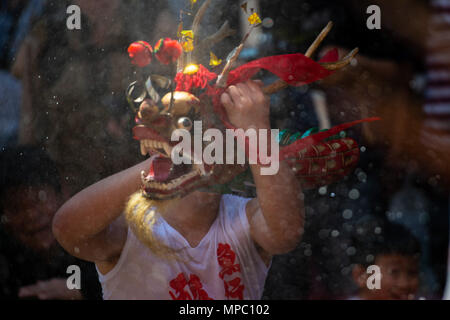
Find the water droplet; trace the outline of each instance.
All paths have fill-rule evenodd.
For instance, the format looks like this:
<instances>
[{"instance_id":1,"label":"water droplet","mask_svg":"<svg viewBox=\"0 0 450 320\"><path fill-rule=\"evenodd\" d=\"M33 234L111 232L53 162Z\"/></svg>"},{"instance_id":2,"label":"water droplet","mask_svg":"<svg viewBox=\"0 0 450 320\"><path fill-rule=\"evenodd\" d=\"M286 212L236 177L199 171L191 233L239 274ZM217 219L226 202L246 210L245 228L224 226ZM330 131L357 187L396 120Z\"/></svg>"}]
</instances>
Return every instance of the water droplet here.
<instances>
[{"instance_id":1,"label":"water droplet","mask_svg":"<svg viewBox=\"0 0 450 320\"><path fill-rule=\"evenodd\" d=\"M38 197L41 202L46 202L47 200L47 194L44 190L40 190L38 194Z\"/></svg>"},{"instance_id":2,"label":"water droplet","mask_svg":"<svg viewBox=\"0 0 450 320\"><path fill-rule=\"evenodd\" d=\"M356 248L354 247L348 247L346 251L347 255L352 256L356 254Z\"/></svg>"},{"instance_id":3,"label":"water droplet","mask_svg":"<svg viewBox=\"0 0 450 320\"><path fill-rule=\"evenodd\" d=\"M325 186L321 187L320 187L318 191L320 195L326 195L327 193L327 187Z\"/></svg>"},{"instance_id":4,"label":"water droplet","mask_svg":"<svg viewBox=\"0 0 450 320\"><path fill-rule=\"evenodd\" d=\"M340 234L338 230L334 230L331 232L331 236L335 238L339 236L339 234Z\"/></svg>"},{"instance_id":5,"label":"water droplet","mask_svg":"<svg viewBox=\"0 0 450 320\"><path fill-rule=\"evenodd\" d=\"M366 151L366 147L365 146L361 146L360 150L361 152L365 152Z\"/></svg>"},{"instance_id":6,"label":"water droplet","mask_svg":"<svg viewBox=\"0 0 450 320\"><path fill-rule=\"evenodd\" d=\"M395 213L391 211L387 211L389 212L386 212L388 219L392 221L393 220L395 220Z\"/></svg>"},{"instance_id":7,"label":"water droplet","mask_svg":"<svg viewBox=\"0 0 450 320\"><path fill-rule=\"evenodd\" d=\"M352 189L349 193L349 198L353 200L357 200L360 196L360 192L356 189Z\"/></svg>"},{"instance_id":8,"label":"water droplet","mask_svg":"<svg viewBox=\"0 0 450 320\"><path fill-rule=\"evenodd\" d=\"M273 18L268 17L264 18L262 22L262 26L266 28L272 28L274 25L274 20L272 19Z\"/></svg>"},{"instance_id":9,"label":"water droplet","mask_svg":"<svg viewBox=\"0 0 450 320\"><path fill-rule=\"evenodd\" d=\"M0 222L3 224L7 224L8 222L8 217L5 215L4 215L0 218Z\"/></svg>"},{"instance_id":10,"label":"water droplet","mask_svg":"<svg viewBox=\"0 0 450 320\"><path fill-rule=\"evenodd\" d=\"M346 209L342 212L344 213L342 214L344 219L348 219L347 220L352 218L353 214L352 210L348 209Z\"/></svg>"},{"instance_id":11,"label":"water droplet","mask_svg":"<svg viewBox=\"0 0 450 320\"><path fill-rule=\"evenodd\" d=\"M366 182L367 180L367 174L364 172L362 171L358 173L357 176L358 180L362 182Z\"/></svg>"}]
</instances>

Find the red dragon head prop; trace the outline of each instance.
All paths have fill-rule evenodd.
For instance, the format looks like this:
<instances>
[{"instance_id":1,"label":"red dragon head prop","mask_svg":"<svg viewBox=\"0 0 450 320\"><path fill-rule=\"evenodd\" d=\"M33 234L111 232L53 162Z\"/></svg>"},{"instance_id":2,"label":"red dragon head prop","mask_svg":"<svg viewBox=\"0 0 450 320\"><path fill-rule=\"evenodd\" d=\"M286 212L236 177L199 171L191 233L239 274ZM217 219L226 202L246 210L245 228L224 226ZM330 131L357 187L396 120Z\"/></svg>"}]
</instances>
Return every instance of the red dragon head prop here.
<instances>
[{"instance_id":1,"label":"red dragon head prop","mask_svg":"<svg viewBox=\"0 0 450 320\"><path fill-rule=\"evenodd\" d=\"M311 57L332 27L331 21L324 29L305 54L293 54L267 57L247 63L233 70L233 66L244 46L245 41L252 30L261 22L255 12L249 17L250 29L240 45L229 55L220 74L213 73L203 66L193 61L193 49L198 48L208 48L233 33L226 22L218 32L201 42L196 38L200 22L211 1L206 0L197 12L191 30L183 30L181 23L178 33L179 40L161 39L156 45L154 50L147 42L141 41L133 43L128 50L133 63L141 67L150 64L154 55L163 64L177 63L177 71L174 80L152 74L143 84L134 81L127 90L128 101L132 104L139 104L136 114L136 126L133 130L135 139L139 140L142 154L154 157L149 171L142 173L142 195L150 199L163 200L186 195L194 190L214 185L222 185L230 181L246 169L246 165L211 164L174 164L171 158L173 148L178 142L171 141L171 136L176 129L184 129L194 134L194 122L201 121L202 130L216 128L222 131L235 128L228 120L224 107L220 104L220 96L228 86L249 80L260 70L264 69L278 76L279 80L262 90L269 95L289 86L301 86L327 77L335 71L348 65L355 56L358 50L354 50L340 61L337 50L332 50L318 62L312 61ZM287 161L296 173L304 188L311 188L325 185L338 180L350 173L359 160L359 146L353 139L338 137L341 131L363 121L371 121L377 119L366 119L342 125L311 135L286 134L280 135L280 161ZM211 65L215 66L221 62L211 53ZM165 90L169 92L161 98L157 90Z\"/></svg>"}]
</instances>

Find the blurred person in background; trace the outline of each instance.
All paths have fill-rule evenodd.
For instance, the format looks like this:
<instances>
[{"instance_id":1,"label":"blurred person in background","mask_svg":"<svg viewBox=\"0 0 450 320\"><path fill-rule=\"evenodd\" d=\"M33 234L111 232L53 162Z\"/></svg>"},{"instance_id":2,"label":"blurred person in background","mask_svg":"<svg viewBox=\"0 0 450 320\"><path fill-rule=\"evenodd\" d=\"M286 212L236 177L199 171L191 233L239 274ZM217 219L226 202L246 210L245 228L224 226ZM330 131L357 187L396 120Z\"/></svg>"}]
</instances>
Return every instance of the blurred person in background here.
<instances>
[{"instance_id":1,"label":"blurred person in background","mask_svg":"<svg viewBox=\"0 0 450 320\"><path fill-rule=\"evenodd\" d=\"M0 299L62 299L66 300L91 299L101 299L101 289L96 277L96 271L93 265L71 257L58 245L52 232L52 218L63 201L61 193L58 174L55 165L41 149L30 147L19 147L5 150L0 152L0 218ZM81 271L81 290L69 290L67 286L67 279L70 275L66 269L73 264L79 266Z\"/></svg>"},{"instance_id":2,"label":"blurred person in background","mask_svg":"<svg viewBox=\"0 0 450 320\"><path fill-rule=\"evenodd\" d=\"M422 268L425 264L426 282L429 287L429 297L440 298L444 295L445 277L450 274L447 269L450 265L445 263L448 253L450 162L449 116L450 112L450 64L448 38L450 30L450 0L436 0L426 1L416 0L414 1L360 1L353 7L358 11L360 17L364 17L365 8L372 4L380 5L382 17L382 29L392 33L399 43L403 43L413 55L414 59L402 59L396 64L368 55L359 56L357 66L330 79L330 86L347 81L343 88L345 98L369 113L375 112L383 118L383 122L365 128L365 134L371 143L385 149L386 157L383 165L391 175L382 177L384 192L387 196L387 209L384 213L389 220L407 226L420 241L422 248ZM336 99L335 105L342 103L342 99ZM450 285L447 279L447 293Z\"/></svg>"},{"instance_id":3,"label":"blurred person in background","mask_svg":"<svg viewBox=\"0 0 450 320\"><path fill-rule=\"evenodd\" d=\"M426 60L427 70L427 87L425 95L426 100L423 109L425 117L421 139L423 144L429 145L429 152L426 157L433 161L430 165L434 172L433 179L429 182L433 183L443 175L443 179L447 181L447 186L449 185L450 175L450 0L431 0L431 13L428 27L429 35L427 39L427 56ZM447 281L444 299L450 300L450 241L449 243ZM447 210L450 217L450 198L449 196Z\"/></svg>"},{"instance_id":4,"label":"blurred person in background","mask_svg":"<svg viewBox=\"0 0 450 320\"><path fill-rule=\"evenodd\" d=\"M352 277L357 288L356 293L349 298L351 300L412 300L417 299L420 279L419 275L420 247L419 242L409 230L400 225L369 217L365 217L361 222L357 224L353 234L353 245L358 252L353 259ZM378 269L369 269L369 266L374 266Z\"/></svg>"},{"instance_id":5,"label":"blurred person in background","mask_svg":"<svg viewBox=\"0 0 450 320\"><path fill-rule=\"evenodd\" d=\"M49 1L45 7L43 16L34 26L18 53L13 71L23 80L24 88L19 138L21 144L43 145L51 157L56 162L61 173L63 193L70 196L91 183L128 166L136 161L138 144L133 142L131 130L133 118L125 97L125 90L135 77L135 71L129 64L127 50L128 44L143 37L151 37L155 27L156 13L164 6L164 2L145 3L134 0L123 1L113 0L90 1L79 0L74 2L64 1ZM66 20L69 16L66 12L67 7L72 4L78 5L81 10L81 30L67 30Z\"/></svg>"},{"instance_id":6,"label":"blurred person in background","mask_svg":"<svg viewBox=\"0 0 450 320\"><path fill-rule=\"evenodd\" d=\"M0 147L17 144L19 125L20 111L22 87L21 83L10 71L19 47L29 31L33 22L41 15L45 0L33 0L29 1L19 0L5 0L0 3L0 90L1 93L0 98Z\"/></svg>"},{"instance_id":7,"label":"blurred person in background","mask_svg":"<svg viewBox=\"0 0 450 320\"><path fill-rule=\"evenodd\" d=\"M425 1L324 1L260 1L263 17L273 17L274 27L266 32L273 42L265 47L282 53L305 52L311 41L331 19L334 23L334 27L324 42L319 57L331 47L339 46L341 57L357 46L360 52L354 62L344 70L312 86L287 91L278 103L284 104L289 108L274 108L274 115L281 121L302 131L307 123L320 126L313 90L323 91L322 102L327 111L330 122L334 124L371 116L380 116L383 120L370 126L362 125L363 130L348 130L347 135L356 136L361 148L361 160L358 168L343 182L316 190L306 195L306 234L296 252L274 260L272 272L267 281L267 298L299 298L320 299L346 296L351 285L351 259L356 252L349 239L358 219L370 214L403 224L420 240L422 252L420 264L422 279L420 293L427 297L440 298L443 292L446 273L448 222L446 188L443 177L445 170L433 170L436 166L430 163L439 159L426 159L431 143L422 143L420 137L422 133L426 66L426 40L431 2ZM369 30L366 24L369 16L366 9L373 4L379 5L381 10L381 30ZM276 287L281 284L288 290L277 291Z\"/></svg>"}]
</instances>

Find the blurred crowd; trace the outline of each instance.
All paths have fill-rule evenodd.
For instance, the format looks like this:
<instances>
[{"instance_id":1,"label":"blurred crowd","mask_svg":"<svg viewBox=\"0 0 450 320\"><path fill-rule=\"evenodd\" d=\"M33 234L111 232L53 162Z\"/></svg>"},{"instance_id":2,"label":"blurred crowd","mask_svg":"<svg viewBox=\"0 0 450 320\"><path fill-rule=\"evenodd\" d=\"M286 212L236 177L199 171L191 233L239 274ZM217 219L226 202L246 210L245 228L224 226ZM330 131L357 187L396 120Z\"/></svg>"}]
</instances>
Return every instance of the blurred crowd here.
<instances>
[{"instance_id":1,"label":"blurred crowd","mask_svg":"<svg viewBox=\"0 0 450 320\"><path fill-rule=\"evenodd\" d=\"M345 0L341 1L321 0L253 0L252 4L264 19L263 26L241 55L242 61L275 54L304 52L330 19L335 26L314 60L331 47L338 47L341 56L357 46L361 52L349 67L316 84L285 90L271 98L271 115L273 128L297 130L303 132L312 127L322 128L371 116L380 116L382 121L361 126L346 133L360 143L361 159L356 170L343 181L305 193L306 219L305 236L293 252L275 257L266 284L263 299L435 299L450 298L450 278L448 281L450 195L450 0ZM58 246L51 232L51 221L58 207L77 192L93 183L140 161L138 145L132 138L133 115L124 96L126 87L139 76L139 71L129 63L127 45L136 40L145 40L151 43L164 36L175 38L180 10L190 1L182 0L158 1L120 0L5 0L0 3L0 289L0 298L65 299L100 299L101 293L94 265L70 257ZM213 33L226 20L241 32L214 48L215 54L224 59L245 33L239 18L241 2L214 0L204 20L203 34ZM70 264L81 266L82 281L81 290L67 290L67 268ZM67 30L67 6L77 4L82 12L81 30ZM374 4L381 8L381 30L367 28L367 7ZM368 270L374 264L382 271L381 289L368 289ZM169 72L162 67L156 73Z\"/></svg>"}]
</instances>

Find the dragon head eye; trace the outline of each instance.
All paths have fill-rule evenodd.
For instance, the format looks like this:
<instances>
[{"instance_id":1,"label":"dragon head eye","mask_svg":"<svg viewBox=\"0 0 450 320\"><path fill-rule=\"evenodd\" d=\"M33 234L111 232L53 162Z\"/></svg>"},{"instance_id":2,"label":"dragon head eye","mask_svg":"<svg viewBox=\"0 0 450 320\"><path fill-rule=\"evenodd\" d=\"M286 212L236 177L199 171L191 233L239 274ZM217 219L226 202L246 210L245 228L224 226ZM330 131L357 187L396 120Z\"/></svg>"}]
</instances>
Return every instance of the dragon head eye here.
<instances>
[{"instance_id":1,"label":"dragon head eye","mask_svg":"<svg viewBox=\"0 0 450 320\"><path fill-rule=\"evenodd\" d=\"M186 117L182 117L178 119L177 123L177 127L180 129L184 129L188 131L190 131L193 125L192 120L190 118Z\"/></svg>"}]
</instances>

